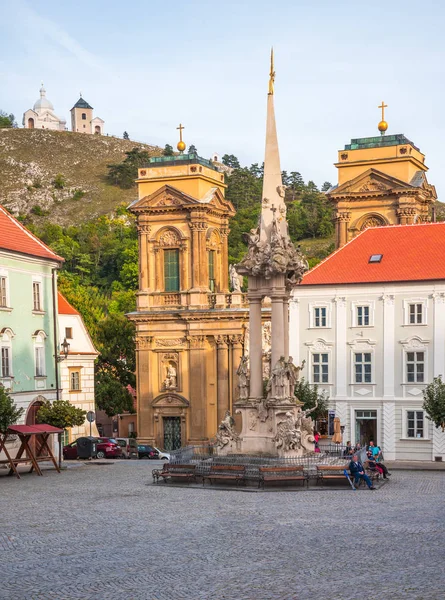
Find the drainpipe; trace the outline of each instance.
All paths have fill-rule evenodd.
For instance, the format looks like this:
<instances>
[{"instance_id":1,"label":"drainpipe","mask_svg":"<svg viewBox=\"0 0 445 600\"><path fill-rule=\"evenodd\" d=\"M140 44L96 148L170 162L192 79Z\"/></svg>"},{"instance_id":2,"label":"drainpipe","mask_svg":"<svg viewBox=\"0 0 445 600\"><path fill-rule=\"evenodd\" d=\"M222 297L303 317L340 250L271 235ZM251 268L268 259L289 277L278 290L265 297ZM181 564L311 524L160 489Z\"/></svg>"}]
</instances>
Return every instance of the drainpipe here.
<instances>
[{"instance_id":1,"label":"drainpipe","mask_svg":"<svg viewBox=\"0 0 445 600\"><path fill-rule=\"evenodd\" d=\"M59 389L59 378L58 355L58 321L57 300L56 296L57 280L57 268L52 268L52 289L53 311L53 328L54 350L55 381L56 389L56 400L60 400ZM59 451L59 468L61 467L62 459L62 434L58 433Z\"/></svg>"}]
</instances>

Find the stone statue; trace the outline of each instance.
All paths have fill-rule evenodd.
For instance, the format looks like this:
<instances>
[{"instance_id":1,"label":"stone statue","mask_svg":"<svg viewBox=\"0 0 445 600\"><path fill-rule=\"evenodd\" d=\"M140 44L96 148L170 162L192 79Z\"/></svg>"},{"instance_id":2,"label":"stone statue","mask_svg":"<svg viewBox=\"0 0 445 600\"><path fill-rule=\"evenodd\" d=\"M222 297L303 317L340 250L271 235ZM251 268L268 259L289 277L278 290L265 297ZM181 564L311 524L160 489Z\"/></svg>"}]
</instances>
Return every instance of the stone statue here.
<instances>
[{"instance_id":1,"label":"stone statue","mask_svg":"<svg viewBox=\"0 0 445 600\"><path fill-rule=\"evenodd\" d=\"M242 356L239 366L237 370L238 379L239 399L242 400L248 399L249 395L249 388L248 365L248 359L246 356Z\"/></svg>"},{"instance_id":2,"label":"stone statue","mask_svg":"<svg viewBox=\"0 0 445 600\"><path fill-rule=\"evenodd\" d=\"M291 411L285 413L285 419L278 422L276 435L274 439L277 449L282 449L283 451L298 450L301 446L301 435L296 426L294 417Z\"/></svg>"},{"instance_id":3,"label":"stone statue","mask_svg":"<svg viewBox=\"0 0 445 600\"><path fill-rule=\"evenodd\" d=\"M168 363L167 368L167 375L163 383L163 385L164 389L169 390L176 389L177 387L177 372L175 367L173 363Z\"/></svg>"},{"instance_id":4,"label":"stone statue","mask_svg":"<svg viewBox=\"0 0 445 600\"><path fill-rule=\"evenodd\" d=\"M218 427L218 431L216 435L216 446L220 448L227 446L230 442L234 441L236 442L239 438L239 437L234 428L235 422L229 411L227 410L224 418Z\"/></svg>"},{"instance_id":5,"label":"stone statue","mask_svg":"<svg viewBox=\"0 0 445 600\"><path fill-rule=\"evenodd\" d=\"M233 292L241 292L241 287L243 279L237 272L234 265L231 264L229 267L230 282L232 289Z\"/></svg>"},{"instance_id":6,"label":"stone statue","mask_svg":"<svg viewBox=\"0 0 445 600\"><path fill-rule=\"evenodd\" d=\"M305 362L304 359L301 366L296 366L293 362L293 358L289 356L289 360L286 364L286 372L289 382L289 392L291 396L295 396L295 389L298 383L301 369L304 367Z\"/></svg>"},{"instance_id":7,"label":"stone statue","mask_svg":"<svg viewBox=\"0 0 445 600\"><path fill-rule=\"evenodd\" d=\"M267 398L270 399L274 398L279 399L283 399L287 397L286 391L287 385L287 367L284 356L282 355L272 370L271 376L266 386Z\"/></svg>"}]
</instances>

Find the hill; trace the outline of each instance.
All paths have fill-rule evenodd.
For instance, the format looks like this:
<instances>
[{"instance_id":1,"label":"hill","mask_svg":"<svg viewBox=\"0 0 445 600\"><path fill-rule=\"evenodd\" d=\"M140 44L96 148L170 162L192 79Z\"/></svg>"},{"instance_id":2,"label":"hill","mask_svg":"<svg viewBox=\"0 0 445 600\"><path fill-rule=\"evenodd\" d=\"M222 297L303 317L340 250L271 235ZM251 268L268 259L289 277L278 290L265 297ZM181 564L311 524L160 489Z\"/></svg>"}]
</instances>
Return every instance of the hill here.
<instances>
[{"instance_id":1,"label":"hill","mask_svg":"<svg viewBox=\"0 0 445 600\"><path fill-rule=\"evenodd\" d=\"M0 203L15 215L33 214L33 220L38 221L40 216L50 215L50 220L61 225L68 225L88 220L112 212L120 203L130 203L137 195L136 188L123 190L106 182L107 164L120 163L125 157L125 153L136 147L158 156L162 149L153 146L113 137L44 130L16 129L0 129Z\"/></svg>"}]
</instances>

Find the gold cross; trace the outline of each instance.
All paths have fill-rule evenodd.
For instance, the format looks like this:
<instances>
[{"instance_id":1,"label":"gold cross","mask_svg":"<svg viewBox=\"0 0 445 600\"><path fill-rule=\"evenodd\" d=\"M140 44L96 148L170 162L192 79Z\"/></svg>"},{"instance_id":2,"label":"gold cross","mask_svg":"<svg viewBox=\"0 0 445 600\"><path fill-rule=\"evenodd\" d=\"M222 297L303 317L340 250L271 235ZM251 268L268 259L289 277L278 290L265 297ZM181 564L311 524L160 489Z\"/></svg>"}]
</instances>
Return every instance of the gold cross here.
<instances>
[{"instance_id":1,"label":"gold cross","mask_svg":"<svg viewBox=\"0 0 445 600\"><path fill-rule=\"evenodd\" d=\"M383 103L379 106L377 107L380 108L382 111L382 119L380 120L384 121L384 109L389 105L384 104L384 101L381 102Z\"/></svg>"},{"instance_id":2,"label":"gold cross","mask_svg":"<svg viewBox=\"0 0 445 600\"><path fill-rule=\"evenodd\" d=\"M182 130L184 129L184 125L183 127L181 123L180 123L179 127L176 128L180 131L180 140L182 143Z\"/></svg>"}]
</instances>

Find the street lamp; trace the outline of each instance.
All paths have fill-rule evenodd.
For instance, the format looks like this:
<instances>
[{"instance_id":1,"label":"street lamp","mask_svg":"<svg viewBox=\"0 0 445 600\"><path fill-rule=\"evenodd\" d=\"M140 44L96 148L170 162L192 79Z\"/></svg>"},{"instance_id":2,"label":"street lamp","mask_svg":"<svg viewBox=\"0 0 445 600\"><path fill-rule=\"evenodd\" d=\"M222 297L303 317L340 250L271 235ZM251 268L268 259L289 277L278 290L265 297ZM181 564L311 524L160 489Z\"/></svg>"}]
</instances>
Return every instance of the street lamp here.
<instances>
[{"instance_id":1,"label":"street lamp","mask_svg":"<svg viewBox=\"0 0 445 600\"><path fill-rule=\"evenodd\" d=\"M70 348L70 344L66 341L66 336L60 346L61 348L61 354L57 355L57 361L60 362L66 359L67 359L69 352Z\"/></svg>"}]
</instances>

